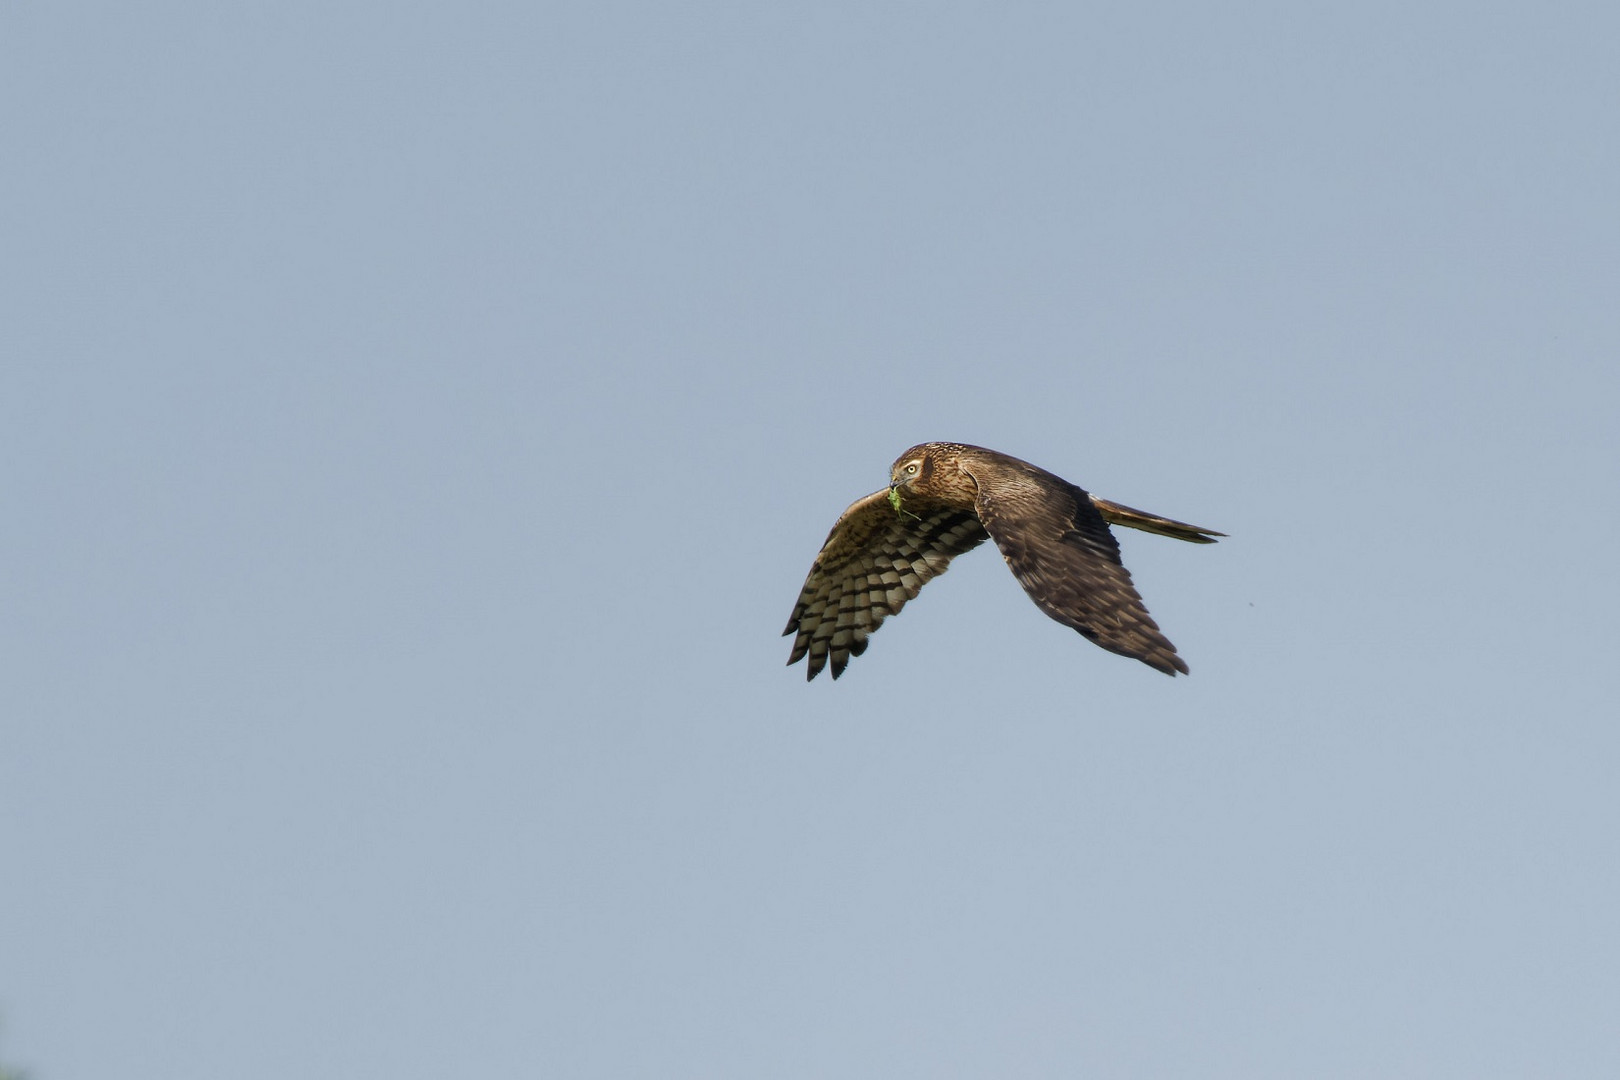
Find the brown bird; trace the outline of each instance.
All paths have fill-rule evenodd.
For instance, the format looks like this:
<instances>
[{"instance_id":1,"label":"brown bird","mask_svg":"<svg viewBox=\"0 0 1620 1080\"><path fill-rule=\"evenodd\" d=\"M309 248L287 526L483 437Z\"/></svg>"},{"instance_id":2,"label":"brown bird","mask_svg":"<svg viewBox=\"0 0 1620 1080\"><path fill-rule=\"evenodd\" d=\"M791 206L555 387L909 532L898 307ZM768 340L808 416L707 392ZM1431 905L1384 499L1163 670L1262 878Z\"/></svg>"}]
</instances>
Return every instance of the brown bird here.
<instances>
[{"instance_id":1,"label":"brown bird","mask_svg":"<svg viewBox=\"0 0 1620 1080\"><path fill-rule=\"evenodd\" d=\"M1105 649L1134 658L1169 675L1190 670L1149 615L1122 562L1109 522L1195 543L1211 543L1224 534L1144 512L1097 497L1047 471L1000 452L960 443L926 443L907 450L891 467L890 486L855 502L839 517L812 566L783 635L796 634L788 664L809 657L807 679L812 679L830 662L833 679L842 675L850 656L864 653L871 633L915 596L926 582L945 571L953 558L992 538L1017 579L1040 610Z\"/></svg>"}]
</instances>

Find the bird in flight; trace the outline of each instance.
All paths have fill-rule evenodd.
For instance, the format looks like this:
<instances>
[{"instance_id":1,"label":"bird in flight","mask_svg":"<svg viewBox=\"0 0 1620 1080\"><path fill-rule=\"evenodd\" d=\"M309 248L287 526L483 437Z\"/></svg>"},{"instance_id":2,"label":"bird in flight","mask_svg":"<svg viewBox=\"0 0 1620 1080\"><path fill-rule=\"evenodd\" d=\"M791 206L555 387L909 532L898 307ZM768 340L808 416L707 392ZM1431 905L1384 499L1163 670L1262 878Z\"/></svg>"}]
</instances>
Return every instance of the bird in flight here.
<instances>
[{"instance_id":1,"label":"bird in flight","mask_svg":"<svg viewBox=\"0 0 1620 1080\"><path fill-rule=\"evenodd\" d=\"M957 556L992 538L1023 588L1042 611L1103 648L1136 659L1170 676L1190 670L1149 615L1122 561L1110 522L1202 545L1226 535L1107 501L1027 462L993 450L956 443L924 443L905 451L891 467L889 486L855 502L838 518L810 570L783 635L796 634L788 664L808 657L807 679L812 679L830 663L833 679L840 677L852 655L861 655L884 618L895 614Z\"/></svg>"}]
</instances>

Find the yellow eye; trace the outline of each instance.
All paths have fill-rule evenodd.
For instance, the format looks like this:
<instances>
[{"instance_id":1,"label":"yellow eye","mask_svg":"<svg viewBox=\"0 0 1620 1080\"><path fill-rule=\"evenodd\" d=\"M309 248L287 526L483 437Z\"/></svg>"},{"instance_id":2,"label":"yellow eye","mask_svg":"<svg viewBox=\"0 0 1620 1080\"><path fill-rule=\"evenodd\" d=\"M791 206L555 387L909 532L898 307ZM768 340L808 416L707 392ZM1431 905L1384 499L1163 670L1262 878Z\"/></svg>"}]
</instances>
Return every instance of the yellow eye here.
<instances>
[{"instance_id":1,"label":"yellow eye","mask_svg":"<svg viewBox=\"0 0 1620 1080\"><path fill-rule=\"evenodd\" d=\"M919 465L915 462L911 462L905 467L904 472L908 475L915 474L918 470Z\"/></svg>"}]
</instances>

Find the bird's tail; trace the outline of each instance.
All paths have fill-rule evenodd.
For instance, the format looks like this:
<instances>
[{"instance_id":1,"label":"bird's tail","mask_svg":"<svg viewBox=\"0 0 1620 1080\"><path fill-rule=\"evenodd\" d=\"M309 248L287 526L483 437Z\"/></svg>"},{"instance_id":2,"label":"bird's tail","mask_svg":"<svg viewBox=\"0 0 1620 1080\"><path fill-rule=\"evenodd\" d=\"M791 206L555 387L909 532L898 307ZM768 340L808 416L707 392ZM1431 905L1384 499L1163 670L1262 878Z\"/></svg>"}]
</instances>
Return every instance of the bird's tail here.
<instances>
[{"instance_id":1,"label":"bird's tail","mask_svg":"<svg viewBox=\"0 0 1620 1080\"><path fill-rule=\"evenodd\" d=\"M1091 495L1091 500L1107 522L1194 543L1213 543L1225 534L1145 512Z\"/></svg>"}]
</instances>

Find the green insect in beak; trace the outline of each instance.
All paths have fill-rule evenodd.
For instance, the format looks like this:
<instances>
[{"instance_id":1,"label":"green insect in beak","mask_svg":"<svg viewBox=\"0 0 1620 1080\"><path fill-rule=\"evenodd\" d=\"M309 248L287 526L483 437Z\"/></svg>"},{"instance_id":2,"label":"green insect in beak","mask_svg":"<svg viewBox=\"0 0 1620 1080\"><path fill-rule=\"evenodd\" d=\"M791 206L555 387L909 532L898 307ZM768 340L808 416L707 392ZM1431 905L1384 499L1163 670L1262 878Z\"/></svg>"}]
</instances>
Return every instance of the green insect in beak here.
<instances>
[{"instance_id":1,"label":"green insect in beak","mask_svg":"<svg viewBox=\"0 0 1620 1080\"><path fill-rule=\"evenodd\" d=\"M903 509L901 498L897 485L892 485L888 491L888 499L898 516L902 518L909 517L915 520L921 520L919 516L908 512Z\"/></svg>"}]
</instances>

